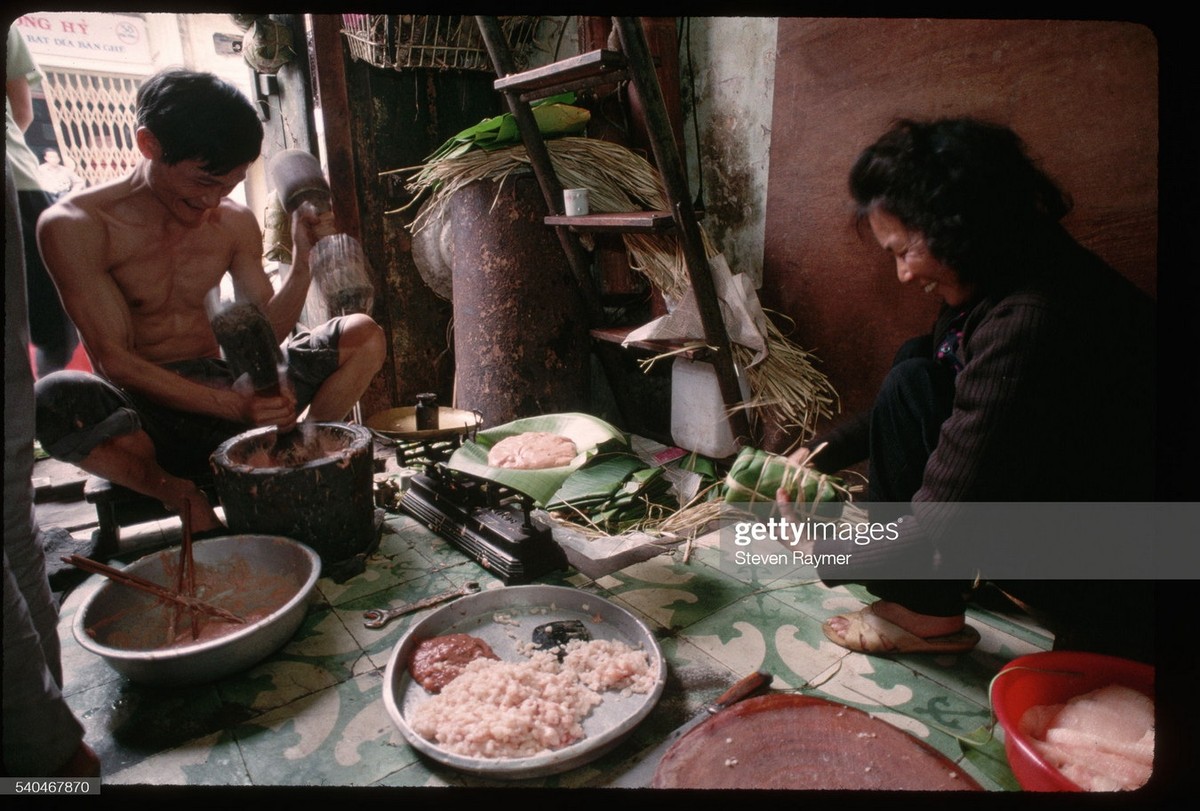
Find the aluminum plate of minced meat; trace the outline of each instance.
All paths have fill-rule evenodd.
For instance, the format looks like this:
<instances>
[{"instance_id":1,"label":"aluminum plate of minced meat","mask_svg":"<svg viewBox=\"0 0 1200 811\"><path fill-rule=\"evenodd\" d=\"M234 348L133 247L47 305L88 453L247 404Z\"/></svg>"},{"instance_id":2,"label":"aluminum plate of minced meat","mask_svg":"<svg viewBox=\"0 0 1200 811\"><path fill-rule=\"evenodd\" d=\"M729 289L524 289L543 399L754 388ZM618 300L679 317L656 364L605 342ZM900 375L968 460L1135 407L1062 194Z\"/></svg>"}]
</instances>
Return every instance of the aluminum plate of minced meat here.
<instances>
[{"instance_id":1,"label":"aluminum plate of minced meat","mask_svg":"<svg viewBox=\"0 0 1200 811\"><path fill-rule=\"evenodd\" d=\"M392 652L385 672L384 701L389 715L410 745L423 755L459 771L506 780L538 777L563 772L594 760L613 749L652 711L663 691L667 667L659 645L646 625L620 606L600 596L582 590L559 586L524 585L498 588L463 597L422 617L405 633ZM514 757L493 757L459 753L419 734L418 727L428 730L429 701L444 700L454 686L454 681L435 697L413 679L407 663L421 641L452 634L468 634L485 642L501 661L523 669L535 650L535 632L552 624L579 629L581 623L590 639L612 642L600 646L621 651L631 649L645 653L646 672L636 689L595 690L601 698L582 720L582 737L562 747ZM571 661L569 651L580 646L568 641L566 663Z\"/></svg>"}]
</instances>

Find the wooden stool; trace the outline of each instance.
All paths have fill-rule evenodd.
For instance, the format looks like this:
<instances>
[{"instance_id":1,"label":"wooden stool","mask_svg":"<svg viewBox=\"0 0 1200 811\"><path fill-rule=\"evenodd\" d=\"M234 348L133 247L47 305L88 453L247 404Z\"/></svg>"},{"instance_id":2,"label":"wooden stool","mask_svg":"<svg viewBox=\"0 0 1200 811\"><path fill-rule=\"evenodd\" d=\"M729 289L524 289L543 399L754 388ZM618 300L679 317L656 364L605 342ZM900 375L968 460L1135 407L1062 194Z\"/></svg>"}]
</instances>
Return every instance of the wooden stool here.
<instances>
[{"instance_id":1,"label":"wooden stool","mask_svg":"<svg viewBox=\"0 0 1200 811\"><path fill-rule=\"evenodd\" d=\"M120 531L123 527L177 516L155 498L141 494L97 476L89 476L84 487L84 495L86 502L96 505L98 525L95 535L97 556L103 558L119 552ZM215 486L211 480L196 480L197 484L213 504L217 504Z\"/></svg>"}]
</instances>

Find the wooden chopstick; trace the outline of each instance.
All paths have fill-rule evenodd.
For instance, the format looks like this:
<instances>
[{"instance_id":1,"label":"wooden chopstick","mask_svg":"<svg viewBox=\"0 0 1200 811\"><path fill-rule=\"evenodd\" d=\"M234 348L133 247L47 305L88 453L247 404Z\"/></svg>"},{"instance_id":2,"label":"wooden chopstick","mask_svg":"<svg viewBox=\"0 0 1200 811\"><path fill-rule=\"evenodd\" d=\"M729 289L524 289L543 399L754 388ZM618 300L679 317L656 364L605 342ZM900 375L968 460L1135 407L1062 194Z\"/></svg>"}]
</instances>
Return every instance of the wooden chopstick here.
<instances>
[{"instance_id":1,"label":"wooden chopstick","mask_svg":"<svg viewBox=\"0 0 1200 811\"><path fill-rule=\"evenodd\" d=\"M190 598L194 598L196 590L194 560L193 556L190 507L190 500L185 498L183 507L182 520L182 538L180 564L177 592L181 593ZM199 625L199 618L196 609L192 608L190 614L193 641L198 639L200 630Z\"/></svg>"},{"instance_id":2,"label":"wooden chopstick","mask_svg":"<svg viewBox=\"0 0 1200 811\"><path fill-rule=\"evenodd\" d=\"M246 624L244 619L224 609L199 600L194 597L177 593L162 586L129 573L79 555L71 555L60 558L65 562L91 573L100 574L120 584L146 592L191 609L237 624Z\"/></svg>"}]
</instances>

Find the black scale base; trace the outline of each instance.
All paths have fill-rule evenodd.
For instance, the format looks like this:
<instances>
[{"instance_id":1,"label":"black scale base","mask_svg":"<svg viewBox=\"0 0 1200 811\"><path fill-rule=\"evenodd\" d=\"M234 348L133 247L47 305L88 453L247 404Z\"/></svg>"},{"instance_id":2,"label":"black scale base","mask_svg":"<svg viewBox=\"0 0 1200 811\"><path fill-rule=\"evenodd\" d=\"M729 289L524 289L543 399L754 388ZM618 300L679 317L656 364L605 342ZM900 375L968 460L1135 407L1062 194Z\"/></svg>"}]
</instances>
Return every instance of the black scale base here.
<instances>
[{"instance_id":1,"label":"black scale base","mask_svg":"<svg viewBox=\"0 0 1200 811\"><path fill-rule=\"evenodd\" d=\"M397 459L403 466L418 458L425 462L425 472L414 475L398 506L508 585L527 584L541 576L567 567L566 555L553 539L551 528L532 514L532 503L530 499L503 485L446 468L437 457L448 458L448 448L397 448Z\"/></svg>"}]
</instances>

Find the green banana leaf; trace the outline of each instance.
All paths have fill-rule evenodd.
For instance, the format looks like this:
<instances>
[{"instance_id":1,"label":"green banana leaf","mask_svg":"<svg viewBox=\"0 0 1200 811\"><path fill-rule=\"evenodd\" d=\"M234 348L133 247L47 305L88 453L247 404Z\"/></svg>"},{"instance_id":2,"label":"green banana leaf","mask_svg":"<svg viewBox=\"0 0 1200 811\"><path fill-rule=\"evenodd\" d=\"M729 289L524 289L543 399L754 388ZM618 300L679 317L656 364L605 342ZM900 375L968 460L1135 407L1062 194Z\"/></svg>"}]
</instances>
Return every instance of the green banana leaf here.
<instances>
[{"instance_id":1,"label":"green banana leaf","mask_svg":"<svg viewBox=\"0 0 1200 811\"><path fill-rule=\"evenodd\" d=\"M602 420L587 414L569 412L524 418L493 428L478 432L473 440L466 442L453 453L446 464L448 468L496 482L527 495L539 506L544 506L555 494L571 474L595 456L599 447L614 441L628 446L628 437L617 428ZM486 462L489 451L501 439L523 433L537 431L553 433L572 439L578 452L569 465L537 470L516 470L493 467Z\"/></svg>"},{"instance_id":2,"label":"green banana leaf","mask_svg":"<svg viewBox=\"0 0 1200 811\"><path fill-rule=\"evenodd\" d=\"M596 456L569 476L560 488L546 504L548 510L573 508L585 511L590 508L606 503L623 485L628 477L646 465L635 454L606 452L601 448Z\"/></svg>"},{"instance_id":3,"label":"green banana leaf","mask_svg":"<svg viewBox=\"0 0 1200 811\"><path fill-rule=\"evenodd\" d=\"M1009 765L1003 742L994 732L992 728L986 726L977 728L964 736L959 736L958 743L966 758L970 762L984 774L1008 791L1019 791L1021 787Z\"/></svg>"},{"instance_id":4,"label":"green banana leaf","mask_svg":"<svg viewBox=\"0 0 1200 811\"><path fill-rule=\"evenodd\" d=\"M483 120L478 124L463 130L450 138L425 160L427 164L458 157L473 149L495 149L515 144L520 141L519 131L511 112ZM590 115L585 109L572 106L575 99L574 92L568 92L537 101L531 105L535 119L543 135L557 135L578 134L584 130ZM567 115L554 115L556 111Z\"/></svg>"},{"instance_id":5,"label":"green banana leaf","mask_svg":"<svg viewBox=\"0 0 1200 811\"><path fill-rule=\"evenodd\" d=\"M716 463L710 458L702 456L696 452L692 452L687 456L679 460L679 467L683 469L696 473L702 477L707 481L717 481L720 477Z\"/></svg>"}]
</instances>

